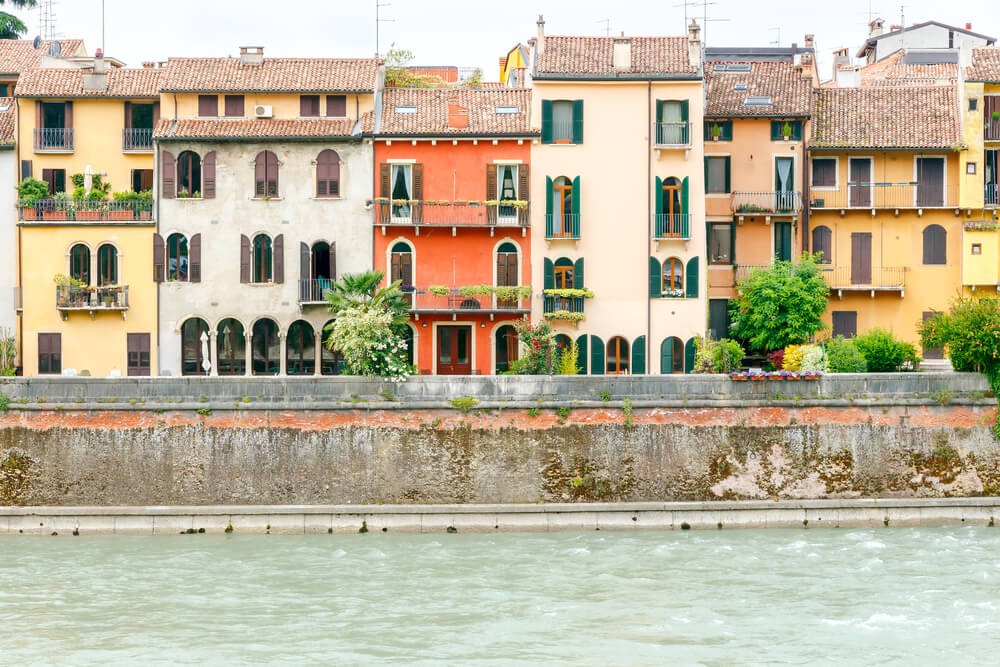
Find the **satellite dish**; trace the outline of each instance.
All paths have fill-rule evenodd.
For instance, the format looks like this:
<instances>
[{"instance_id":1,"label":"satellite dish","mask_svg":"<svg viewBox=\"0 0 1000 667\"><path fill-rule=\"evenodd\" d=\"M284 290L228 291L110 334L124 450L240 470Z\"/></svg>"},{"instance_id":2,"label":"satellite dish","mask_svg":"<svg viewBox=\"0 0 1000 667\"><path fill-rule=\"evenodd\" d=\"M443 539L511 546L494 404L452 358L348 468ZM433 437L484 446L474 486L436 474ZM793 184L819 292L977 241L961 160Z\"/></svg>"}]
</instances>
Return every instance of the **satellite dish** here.
<instances>
[{"instance_id":1,"label":"satellite dish","mask_svg":"<svg viewBox=\"0 0 1000 667\"><path fill-rule=\"evenodd\" d=\"M38 49L40 48L42 41L40 35L34 38L33 43L33 48Z\"/></svg>"},{"instance_id":2,"label":"satellite dish","mask_svg":"<svg viewBox=\"0 0 1000 667\"><path fill-rule=\"evenodd\" d=\"M61 54L61 44L57 41L52 41L49 46L49 55L53 57L59 57Z\"/></svg>"}]
</instances>

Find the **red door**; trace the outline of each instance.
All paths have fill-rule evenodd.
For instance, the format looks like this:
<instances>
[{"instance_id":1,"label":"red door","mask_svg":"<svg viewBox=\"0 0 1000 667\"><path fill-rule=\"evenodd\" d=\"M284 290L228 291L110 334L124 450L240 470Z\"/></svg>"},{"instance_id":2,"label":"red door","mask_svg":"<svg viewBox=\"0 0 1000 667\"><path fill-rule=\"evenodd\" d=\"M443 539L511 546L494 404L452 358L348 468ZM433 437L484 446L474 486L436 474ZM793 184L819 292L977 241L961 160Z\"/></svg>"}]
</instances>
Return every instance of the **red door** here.
<instances>
[{"instance_id":1,"label":"red door","mask_svg":"<svg viewBox=\"0 0 1000 667\"><path fill-rule=\"evenodd\" d=\"M437 375L470 375L472 370L471 361L471 344L472 328L468 326L442 326L437 329L438 341Z\"/></svg>"}]
</instances>

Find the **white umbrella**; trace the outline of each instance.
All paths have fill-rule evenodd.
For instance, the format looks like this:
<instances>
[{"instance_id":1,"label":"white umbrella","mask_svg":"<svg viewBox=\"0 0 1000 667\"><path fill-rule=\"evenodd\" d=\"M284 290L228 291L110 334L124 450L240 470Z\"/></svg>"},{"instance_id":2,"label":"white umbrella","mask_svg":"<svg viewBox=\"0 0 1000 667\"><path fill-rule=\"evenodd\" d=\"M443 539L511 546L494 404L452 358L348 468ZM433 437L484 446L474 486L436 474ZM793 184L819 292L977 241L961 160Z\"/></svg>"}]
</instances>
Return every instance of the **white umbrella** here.
<instances>
[{"instance_id":1,"label":"white umbrella","mask_svg":"<svg viewBox=\"0 0 1000 667\"><path fill-rule=\"evenodd\" d=\"M209 339L207 332L202 332L200 338L202 345L202 354L203 360L201 365L203 370L206 375L210 372L211 366L208 343Z\"/></svg>"}]
</instances>

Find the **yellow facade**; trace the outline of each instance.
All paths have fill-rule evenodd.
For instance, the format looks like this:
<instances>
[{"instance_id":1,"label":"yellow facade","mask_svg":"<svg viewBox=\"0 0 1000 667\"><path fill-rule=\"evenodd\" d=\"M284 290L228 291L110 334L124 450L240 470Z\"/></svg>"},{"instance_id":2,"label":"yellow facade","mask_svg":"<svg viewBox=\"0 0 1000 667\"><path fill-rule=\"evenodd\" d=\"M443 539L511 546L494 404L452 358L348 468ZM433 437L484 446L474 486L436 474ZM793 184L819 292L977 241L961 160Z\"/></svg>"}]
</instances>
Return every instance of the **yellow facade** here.
<instances>
[{"instance_id":1,"label":"yellow facade","mask_svg":"<svg viewBox=\"0 0 1000 667\"><path fill-rule=\"evenodd\" d=\"M1000 226L998 219L999 211L994 193L991 202L986 199L984 186L987 167L986 150L1000 150L1000 143L986 141L984 129L985 115L985 95L1000 95L1000 84L964 83L962 106L963 140L967 148L962 154L961 171L961 206L964 225L961 253L963 295L994 294L1000 292ZM976 100L975 104L970 104L970 100Z\"/></svg>"}]
</instances>

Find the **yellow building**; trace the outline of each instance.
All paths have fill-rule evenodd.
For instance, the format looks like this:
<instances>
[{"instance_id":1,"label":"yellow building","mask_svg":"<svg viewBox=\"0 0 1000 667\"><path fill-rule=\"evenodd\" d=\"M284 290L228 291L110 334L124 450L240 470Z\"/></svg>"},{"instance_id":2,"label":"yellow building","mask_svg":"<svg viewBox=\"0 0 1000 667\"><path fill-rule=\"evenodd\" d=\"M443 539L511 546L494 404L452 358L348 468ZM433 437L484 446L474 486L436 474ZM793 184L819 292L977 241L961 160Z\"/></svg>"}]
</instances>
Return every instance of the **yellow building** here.
<instances>
[{"instance_id":1,"label":"yellow building","mask_svg":"<svg viewBox=\"0 0 1000 667\"><path fill-rule=\"evenodd\" d=\"M917 324L932 311L944 309L960 290L962 226L959 199L959 171L963 153L958 95L955 86L887 86L867 88L833 88L817 90L814 99L808 190L811 250L822 254L831 294L826 320L835 335L851 336L875 327L891 328L900 338L918 344ZM938 357L940 352L924 350L924 358Z\"/></svg>"},{"instance_id":2,"label":"yellow building","mask_svg":"<svg viewBox=\"0 0 1000 667\"><path fill-rule=\"evenodd\" d=\"M43 67L21 73L16 93L18 120L18 182L30 177L44 181L49 195L37 201L22 201L18 207L20 237L19 280L22 297L22 364L25 375L58 374L68 370L95 376L157 374L157 304L151 250L155 226L151 195L144 198L135 193L151 190L153 183L153 126L159 115L159 71L151 68L131 69L109 67L102 57L70 67Z\"/></svg>"},{"instance_id":3,"label":"yellow building","mask_svg":"<svg viewBox=\"0 0 1000 667\"><path fill-rule=\"evenodd\" d=\"M529 47L519 43L504 56L500 58L499 80L504 87L520 88L528 86L527 75L530 59Z\"/></svg>"}]
</instances>

